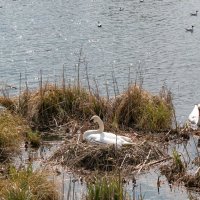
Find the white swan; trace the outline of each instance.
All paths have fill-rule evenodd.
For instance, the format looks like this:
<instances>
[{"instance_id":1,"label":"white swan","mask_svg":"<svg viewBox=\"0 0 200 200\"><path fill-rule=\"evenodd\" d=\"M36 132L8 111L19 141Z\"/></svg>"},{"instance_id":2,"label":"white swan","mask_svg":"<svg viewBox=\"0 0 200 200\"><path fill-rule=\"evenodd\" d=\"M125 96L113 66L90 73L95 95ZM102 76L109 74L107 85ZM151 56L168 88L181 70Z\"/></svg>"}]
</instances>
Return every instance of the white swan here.
<instances>
[{"instance_id":1,"label":"white swan","mask_svg":"<svg viewBox=\"0 0 200 200\"><path fill-rule=\"evenodd\" d=\"M196 105L198 104L196 104L193 109L191 113L189 115L188 120L190 124L190 126L193 130L197 130L198 126L199 118L199 114L200 104Z\"/></svg>"},{"instance_id":2,"label":"white swan","mask_svg":"<svg viewBox=\"0 0 200 200\"><path fill-rule=\"evenodd\" d=\"M108 132L104 132L104 125L102 120L96 115L95 115L90 119L92 120L97 123L98 123L99 127L99 129L97 130L89 130L84 132L83 136L83 140L84 140L88 141L92 143L103 144L114 144L118 147L120 147L125 144L133 144L131 139L125 136L120 136L113 133Z\"/></svg>"}]
</instances>

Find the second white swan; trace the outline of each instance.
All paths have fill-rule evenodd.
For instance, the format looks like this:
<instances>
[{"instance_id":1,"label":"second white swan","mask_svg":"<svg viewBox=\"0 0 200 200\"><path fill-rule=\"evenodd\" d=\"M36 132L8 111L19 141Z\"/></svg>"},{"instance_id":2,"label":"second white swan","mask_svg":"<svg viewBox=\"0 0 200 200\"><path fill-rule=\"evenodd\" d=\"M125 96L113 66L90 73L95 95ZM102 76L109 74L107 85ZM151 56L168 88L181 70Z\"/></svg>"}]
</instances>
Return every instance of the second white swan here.
<instances>
[{"instance_id":1,"label":"second white swan","mask_svg":"<svg viewBox=\"0 0 200 200\"><path fill-rule=\"evenodd\" d=\"M133 144L131 139L128 137L124 136L120 136L110 132L104 132L104 126L103 122L100 118L99 116L95 115L90 119L92 120L97 123L98 123L99 127L99 129L97 130L89 130L84 132L83 135L83 140L84 140L88 141L92 143L103 144L114 144L118 147L121 147L122 145L129 144Z\"/></svg>"},{"instance_id":2,"label":"second white swan","mask_svg":"<svg viewBox=\"0 0 200 200\"><path fill-rule=\"evenodd\" d=\"M189 124L189 125L193 130L197 130L198 129L199 119L199 114L200 104L196 104L193 109L188 118Z\"/></svg>"}]
</instances>

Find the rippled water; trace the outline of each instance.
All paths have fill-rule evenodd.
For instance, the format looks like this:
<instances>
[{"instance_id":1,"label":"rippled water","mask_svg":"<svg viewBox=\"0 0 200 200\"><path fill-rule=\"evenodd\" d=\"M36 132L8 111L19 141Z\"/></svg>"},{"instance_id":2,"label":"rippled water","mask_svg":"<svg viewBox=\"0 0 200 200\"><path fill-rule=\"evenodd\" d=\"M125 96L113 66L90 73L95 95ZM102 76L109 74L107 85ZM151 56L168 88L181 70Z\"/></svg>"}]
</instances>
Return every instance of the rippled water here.
<instances>
[{"instance_id":1,"label":"rippled water","mask_svg":"<svg viewBox=\"0 0 200 200\"><path fill-rule=\"evenodd\" d=\"M23 144L21 148L21 152L19 156L14 158L14 162L15 166L19 167L19 166L23 167L29 165L31 159L32 165L34 170L43 169L49 169L52 173L58 170L59 174L56 175L56 173L51 177L55 182L58 186L60 194L64 200L73 199L77 200L85 196L87 191L85 182L81 183L79 177L74 173L70 171L66 168L61 167L57 162L46 162L60 146L64 142L60 141L43 141L42 145L37 149L33 149L31 148L25 149ZM166 178L160 174L159 166L155 166L157 167L153 167L148 171L144 171L144 173L139 174L135 176L136 180L136 187L133 187L131 176L126 178L127 182L124 187L128 196L132 199L136 198L138 200L140 195L146 200L153 200L157 199L162 200L170 200L174 199L179 200L188 200L192 197L198 199L200 194L193 191L187 191L184 186L176 185L172 185L170 188ZM169 154L174 147L184 158L184 159L188 164L188 171L194 173L194 167L197 171L197 166L191 165L192 161L198 154L196 150L196 146L198 141L196 137L191 137L190 140L185 143L178 145L172 142L169 148ZM158 192L157 183L158 176L160 176L160 185L161 185ZM188 158L188 151L190 155ZM190 160L187 159L190 158Z\"/></svg>"},{"instance_id":2,"label":"rippled water","mask_svg":"<svg viewBox=\"0 0 200 200\"><path fill-rule=\"evenodd\" d=\"M142 3L137 0L81 0L77 1L71 0L1 0L0 5L0 79L2 83L19 85L19 74L22 73L22 80L27 79L31 87L36 85L41 69L44 78L54 81L59 80L64 64L66 71L66 79L73 79L76 74L75 69L75 65L78 59L78 53L82 47L84 55L88 63L88 72L91 79L96 78L101 88L105 91L103 83L108 80L110 89L112 85L112 72L114 72L120 91L127 86L129 69L130 67L131 77L135 81L137 69L140 67L140 71L144 79L144 88L153 92L157 93L164 83L173 91L177 116L179 121L184 121L192 109L194 104L200 102L199 96L200 92L198 87L200 74L200 47L199 43L200 39L200 15L196 17L190 16L190 12L194 12L200 9L200 0L146 0ZM189 27L195 25L193 34L185 31L185 27ZM81 64L82 80L84 83L85 75L85 66ZM101 29L96 26L99 20L102 25ZM122 7L123 11L118 10Z\"/></svg>"},{"instance_id":3,"label":"rippled water","mask_svg":"<svg viewBox=\"0 0 200 200\"><path fill-rule=\"evenodd\" d=\"M29 87L34 87L38 85L38 78L41 70L44 80L59 81L64 67L66 79L72 81L77 74L75 66L78 59L78 52L82 49L87 62L88 72L90 80L96 79L103 94L105 91L105 80L107 80L112 94L112 90L113 72L121 92L128 84L129 70L131 73L131 79L135 82L137 75L138 68L142 74L144 88L154 93L158 93L162 85L165 84L171 89L174 95L174 102L178 121L184 121L192 109L194 103L200 103L200 91L198 87L200 75L200 12L198 17L191 17L190 13L200 9L200 0L146 0L142 3L136 0L42 0L0 0L0 82L2 85L6 83L19 87L20 72L24 83L27 79ZM156 185L151 185L156 183L156 176L151 177L151 173L141 177L139 181L145 189L146 195L145 199L155 198L164 199L170 199L174 198L185 199L188 195L184 192L178 191L170 194L168 186L161 188L161 195L155 196ZM86 78L85 65L81 64L81 79L84 84ZM186 32L184 28L195 25L193 33ZM102 25L101 29L96 26L99 20ZM120 7L124 9L121 12Z\"/></svg>"}]
</instances>

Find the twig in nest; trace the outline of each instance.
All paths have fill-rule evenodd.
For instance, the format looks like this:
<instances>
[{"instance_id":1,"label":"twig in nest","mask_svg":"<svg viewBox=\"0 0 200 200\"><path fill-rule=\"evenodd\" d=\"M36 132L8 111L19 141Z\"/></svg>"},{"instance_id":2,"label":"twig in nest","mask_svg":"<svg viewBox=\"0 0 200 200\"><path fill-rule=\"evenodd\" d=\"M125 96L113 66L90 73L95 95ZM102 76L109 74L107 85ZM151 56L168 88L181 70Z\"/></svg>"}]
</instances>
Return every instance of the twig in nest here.
<instances>
[{"instance_id":1,"label":"twig in nest","mask_svg":"<svg viewBox=\"0 0 200 200\"><path fill-rule=\"evenodd\" d=\"M163 162L170 159L172 159L172 157L169 156L156 161L153 161L146 164L146 166L148 166L148 167L155 164L160 163L160 162ZM141 167L140 166L142 165L140 164L134 168L134 170L140 169ZM142 167L144 167L142 166ZM140 167L140 168L139 167Z\"/></svg>"},{"instance_id":2,"label":"twig in nest","mask_svg":"<svg viewBox=\"0 0 200 200\"><path fill-rule=\"evenodd\" d=\"M138 171L137 174L139 174L143 167L146 163L150 155L151 151L151 148L144 162Z\"/></svg>"},{"instance_id":3,"label":"twig in nest","mask_svg":"<svg viewBox=\"0 0 200 200\"><path fill-rule=\"evenodd\" d=\"M126 157L130 157L130 154L125 154L125 156L120 166L120 170L121 169L123 165L126 158Z\"/></svg>"}]
</instances>

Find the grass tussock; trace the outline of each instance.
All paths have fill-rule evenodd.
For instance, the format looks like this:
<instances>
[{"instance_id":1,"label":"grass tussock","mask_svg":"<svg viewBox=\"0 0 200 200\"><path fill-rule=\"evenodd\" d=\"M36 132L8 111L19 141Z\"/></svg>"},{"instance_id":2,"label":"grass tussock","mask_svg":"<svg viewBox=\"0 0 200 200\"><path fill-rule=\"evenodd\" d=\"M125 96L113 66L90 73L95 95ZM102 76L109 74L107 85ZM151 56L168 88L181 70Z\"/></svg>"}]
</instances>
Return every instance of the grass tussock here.
<instances>
[{"instance_id":1,"label":"grass tussock","mask_svg":"<svg viewBox=\"0 0 200 200\"><path fill-rule=\"evenodd\" d=\"M173 160L171 164L162 166L160 169L161 169L161 173L166 176L169 182L174 182L179 180L180 183L182 181L182 177L185 175L186 171L186 167L182 161L180 156L176 150L173 150L172 156Z\"/></svg>"},{"instance_id":2,"label":"grass tussock","mask_svg":"<svg viewBox=\"0 0 200 200\"><path fill-rule=\"evenodd\" d=\"M122 179L121 179L120 175L118 175L116 176L108 177L110 176L96 177L95 177L93 182L88 183L87 187L87 191L86 200L114 200L112 199L119 200L125 200L130 199L126 194L125 190L123 187Z\"/></svg>"},{"instance_id":3,"label":"grass tussock","mask_svg":"<svg viewBox=\"0 0 200 200\"><path fill-rule=\"evenodd\" d=\"M58 194L55 188L56 188L54 183L48 179L47 175L43 172L34 172L30 166L26 169L22 170L18 170L13 167L10 167L8 175L6 179L1 179L0 182L0 199L5 200L26 200L57 200L58 198Z\"/></svg>"},{"instance_id":4,"label":"grass tussock","mask_svg":"<svg viewBox=\"0 0 200 200\"><path fill-rule=\"evenodd\" d=\"M8 111L4 111L0 113L0 151L2 152L0 156L5 156L5 154L9 153L14 152L17 150L21 143L23 139L23 133L27 131L28 130L28 126L27 126L22 118L15 114L11 113Z\"/></svg>"},{"instance_id":5,"label":"grass tussock","mask_svg":"<svg viewBox=\"0 0 200 200\"><path fill-rule=\"evenodd\" d=\"M124 93L117 98L115 104L116 112L115 117L115 121L121 126L136 128L140 130L151 131L160 131L167 130L171 129L172 123L173 113L172 100L170 92L164 88L161 91L159 96L155 96L144 90L140 87L136 85L133 85Z\"/></svg>"},{"instance_id":6,"label":"grass tussock","mask_svg":"<svg viewBox=\"0 0 200 200\"><path fill-rule=\"evenodd\" d=\"M20 104L22 112L32 123L32 126L41 129L46 129L57 126L71 119L75 118L81 120L85 119L89 119L92 115L97 114L102 117L108 113L110 109L109 106L105 100L88 92L84 89L80 87L73 87L71 86L63 88L58 88L57 86L47 85L38 91L30 93L24 93L20 99L21 103Z\"/></svg>"},{"instance_id":7,"label":"grass tussock","mask_svg":"<svg viewBox=\"0 0 200 200\"><path fill-rule=\"evenodd\" d=\"M1 105L8 109L9 110L13 111L16 110L16 105L14 101L10 98L5 96L0 96L0 105Z\"/></svg>"},{"instance_id":8,"label":"grass tussock","mask_svg":"<svg viewBox=\"0 0 200 200\"><path fill-rule=\"evenodd\" d=\"M35 91L26 90L20 95L18 104L17 102L5 97L0 98L0 103L9 109L13 108L29 121L31 128L39 130L48 130L59 126L73 119L77 120L81 122L89 120L92 115L97 115L105 121L105 127L109 127L109 130L116 129L127 129L131 128L144 131L159 132L168 130L172 128L174 113L171 94L170 91L163 87L159 95L153 95L143 89L139 86L135 85L130 86L127 91L113 99L107 100L99 95L85 89L80 86L63 85L65 86L48 85L48 84Z\"/></svg>"},{"instance_id":9,"label":"grass tussock","mask_svg":"<svg viewBox=\"0 0 200 200\"><path fill-rule=\"evenodd\" d=\"M85 143L79 143L77 146L75 142L70 141L70 142L66 144L56 152L53 158L58 161L62 160L61 164L66 165L72 168L72 169L77 168L82 168L86 170L112 171L122 167L125 173L128 169L132 168L133 169L139 165L144 163L144 161L147 165L151 161L160 159L166 156L159 148L149 142L145 141L141 143L134 145L128 145L116 150L114 146L110 145L97 145Z\"/></svg>"},{"instance_id":10,"label":"grass tussock","mask_svg":"<svg viewBox=\"0 0 200 200\"><path fill-rule=\"evenodd\" d=\"M30 131L27 133L27 138L31 145L31 147L36 148L40 146L41 142L41 137L38 132L34 132Z\"/></svg>"}]
</instances>

